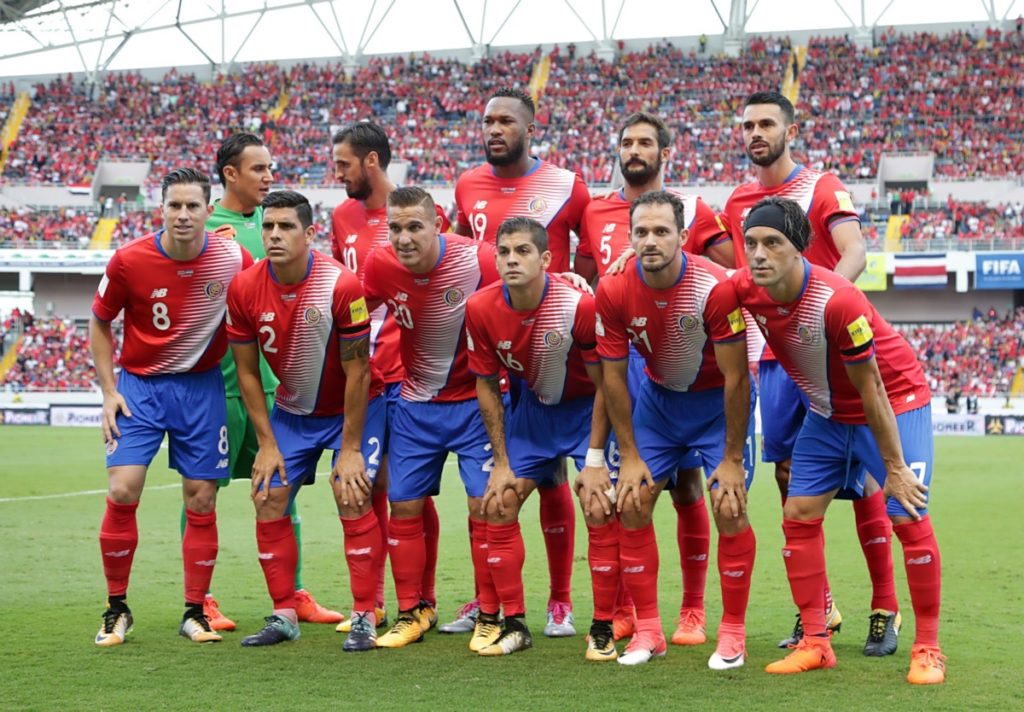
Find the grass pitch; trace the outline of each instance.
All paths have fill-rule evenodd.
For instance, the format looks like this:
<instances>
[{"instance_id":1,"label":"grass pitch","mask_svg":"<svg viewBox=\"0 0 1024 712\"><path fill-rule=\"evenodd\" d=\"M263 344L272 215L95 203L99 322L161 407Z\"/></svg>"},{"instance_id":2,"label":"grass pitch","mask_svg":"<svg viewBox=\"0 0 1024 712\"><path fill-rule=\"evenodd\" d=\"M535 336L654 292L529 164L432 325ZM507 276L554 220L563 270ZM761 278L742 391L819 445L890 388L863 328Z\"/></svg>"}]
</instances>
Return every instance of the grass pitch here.
<instances>
[{"instance_id":1,"label":"grass pitch","mask_svg":"<svg viewBox=\"0 0 1024 712\"><path fill-rule=\"evenodd\" d=\"M901 565L896 572L905 625L897 655L881 660L861 656L869 611L869 583L848 503L835 502L826 521L830 582L846 623L833 642L840 662L835 670L782 678L765 675L762 667L781 655L774 644L790 631L794 613L779 552L782 542L778 496L770 470L761 466L751 494L751 517L760 544L748 616L748 663L740 670L716 674L705 667L713 642L697 648L671 648L667 657L636 669L585 663L582 657L591 611L585 528L578 519L574 587L578 637L553 641L542 636L547 589L546 563L534 498L524 509L528 621L535 636L535 649L503 659L482 659L466 650L467 636L427 635L425 642L402 650L343 655L342 636L331 627L303 624L301 640L269 649L241 649L239 639L259 628L270 604L256 556L253 516L246 485L238 482L221 492L218 506L221 549L213 586L224 610L240 627L217 645L198 646L175 635L182 610L178 477L167 469L165 451L156 458L139 512L140 539L129 594L136 625L127 645L101 650L92 644L106 595L96 539L106 483L99 433L90 430L0 427L0 613L8 631L0 651L0 708L5 710L332 709L677 709L695 704L704 709L865 709L943 710L1024 708L1020 661L1024 658L1022 491L1022 441L1012 438L938 439L932 510L943 556L944 582L941 641L949 660L945 686L916 688L904 682L914 623ZM322 479L298 498L303 522L305 585L323 603L347 612L350 602L338 523L328 488ZM442 620L473 593L463 495L453 468L449 468L439 506L442 530L438 583ZM681 591L673 510L666 499L659 504L656 521L662 549L660 601L667 634L673 628ZM712 563L706 588L710 634L720 614L717 572Z\"/></svg>"}]
</instances>

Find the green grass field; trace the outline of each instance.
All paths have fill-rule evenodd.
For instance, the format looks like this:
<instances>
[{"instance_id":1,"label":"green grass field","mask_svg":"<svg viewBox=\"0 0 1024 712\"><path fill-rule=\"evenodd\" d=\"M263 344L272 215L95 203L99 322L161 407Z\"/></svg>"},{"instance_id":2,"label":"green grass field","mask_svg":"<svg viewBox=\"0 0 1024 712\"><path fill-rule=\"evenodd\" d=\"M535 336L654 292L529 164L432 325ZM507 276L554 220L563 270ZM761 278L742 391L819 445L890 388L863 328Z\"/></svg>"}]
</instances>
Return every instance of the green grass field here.
<instances>
[{"instance_id":1,"label":"green grass field","mask_svg":"<svg viewBox=\"0 0 1024 712\"><path fill-rule=\"evenodd\" d=\"M780 655L774 644L790 630L794 613L779 552L782 543L778 497L770 471L761 467L751 495L751 516L760 543L748 618L748 661L745 668L722 674L705 668L712 646L670 649L668 657L637 669L583 662L584 635L591 616L585 528L578 522L574 590L579 637L552 641L541 636L548 578L534 500L524 509L528 621L536 635L534 650L505 659L480 659L465 648L467 638L429 634L424 643L401 650L352 655L341 653L342 636L330 626L303 625L301 640L270 649L241 649L239 638L258 629L270 606L255 549L253 517L246 487L238 483L222 491L219 503L220 555L213 586L225 612L241 626L218 645L197 646L175 635L182 607L178 477L166 469L166 450L157 457L139 513L140 541L129 594L136 627L126 646L100 650L92 644L106 595L96 540L104 494L79 492L105 490L100 436L91 430L0 427L0 611L9 631L0 653L0 710L332 709L677 709L696 704L703 709L900 709L909 710L1024 709L1022 571L1024 567L1024 530L1020 523L1023 443L1012 438L938 440L933 513L943 555L944 587L941 640L949 659L946 685L919 689L904 683L914 620L901 565L895 574L906 623L898 654L888 659L868 659L861 655L869 609L868 580L848 503L834 504L827 525L829 571L835 598L847 621L834 642L840 663L835 670L784 678L767 676L762 667ZM339 525L325 481L300 495L305 547L304 583L322 602L347 611L350 604ZM457 477L451 476L438 500L442 529L438 589L442 619L472 594L463 494ZM656 515L661 548L661 608L666 630L673 626L681 591L672 510L666 499ZM708 620L720 615L717 574L712 563L708 581Z\"/></svg>"}]
</instances>

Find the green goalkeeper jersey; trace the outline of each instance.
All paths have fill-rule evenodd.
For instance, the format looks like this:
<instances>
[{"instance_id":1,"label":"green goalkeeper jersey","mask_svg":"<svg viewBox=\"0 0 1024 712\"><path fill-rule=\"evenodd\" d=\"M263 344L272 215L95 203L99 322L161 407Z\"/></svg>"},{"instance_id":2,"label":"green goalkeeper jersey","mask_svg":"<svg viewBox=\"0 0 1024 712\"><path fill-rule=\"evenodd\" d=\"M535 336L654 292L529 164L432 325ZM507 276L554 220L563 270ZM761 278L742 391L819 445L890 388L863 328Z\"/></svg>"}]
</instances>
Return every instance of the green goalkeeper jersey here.
<instances>
[{"instance_id":1,"label":"green goalkeeper jersey","mask_svg":"<svg viewBox=\"0 0 1024 712\"><path fill-rule=\"evenodd\" d=\"M258 206L252 214L247 215L224 208L218 199L214 205L214 211L207 222L207 230L211 232L217 231L241 244L256 261L265 257L262 239L262 207ZM236 366L230 349L220 363L227 397L232 398L240 398ZM272 393L277 389L278 381L261 353L260 366L262 384L266 393Z\"/></svg>"}]
</instances>

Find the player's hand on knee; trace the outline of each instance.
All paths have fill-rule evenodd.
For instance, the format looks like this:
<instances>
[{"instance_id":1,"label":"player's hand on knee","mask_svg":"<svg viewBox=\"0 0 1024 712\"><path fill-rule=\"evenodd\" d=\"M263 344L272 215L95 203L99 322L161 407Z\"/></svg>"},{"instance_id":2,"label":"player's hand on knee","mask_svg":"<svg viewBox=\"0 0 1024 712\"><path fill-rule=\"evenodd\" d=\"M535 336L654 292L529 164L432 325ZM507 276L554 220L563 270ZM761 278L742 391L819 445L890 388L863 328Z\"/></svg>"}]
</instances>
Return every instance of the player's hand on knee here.
<instances>
[{"instance_id":1,"label":"player's hand on knee","mask_svg":"<svg viewBox=\"0 0 1024 712\"><path fill-rule=\"evenodd\" d=\"M332 481L340 490L343 505L350 506L353 502L357 507L362 507L372 491L372 483L365 467L365 461L360 450L342 450L334 466L332 473Z\"/></svg>"},{"instance_id":2,"label":"player's hand on knee","mask_svg":"<svg viewBox=\"0 0 1024 712\"><path fill-rule=\"evenodd\" d=\"M736 519L747 512L747 495L745 483L745 472L741 463L722 461L709 478L707 484L712 500L713 509L715 514L729 516Z\"/></svg>"},{"instance_id":3,"label":"player's hand on knee","mask_svg":"<svg viewBox=\"0 0 1024 712\"><path fill-rule=\"evenodd\" d=\"M287 484L287 479L284 459L276 445L259 447L252 469L251 498L255 501L259 496L264 503L269 499L271 482L276 471L282 484Z\"/></svg>"},{"instance_id":4,"label":"player's hand on knee","mask_svg":"<svg viewBox=\"0 0 1024 712\"><path fill-rule=\"evenodd\" d=\"M126 417L132 417L131 412L123 396L118 392L108 395L104 394L102 412L102 429L104 438L104 442L109 442L116 437L120 437L121 434L116 422L118 412L122 413Z\"/></svg>"},{"instance_id":5,"label":"player's hand on knee","mask_svg":"<svg viewBox=\"0 0 1024 712\"><path fill-rule=\"evenodd\" d=\"M621 513L632 501L633 508L638 513L642 511L642 489L645 484L652 491L655 486L655 481L646 464L641 460L630 462L624 459L621 463L617 483L615 489L617 496L617 511Z\"/></svg>"},{"instance_id":6,"label":"player's hand on knee","mask_svg":"<svg viewBox=\"0 0 1024 712\"><path fill-rule=\"evenodd\" d=\"M926 492L929 488L919 480L911 469L903 463L890 471L887 475L883 491L887 498L895 498L914 520L920 520L921 516L917 510L925 508L927 504Z\"/></svg>"},{"instance_id":7,"label":"player's hand on knee","mask_svg":"<svg viewBox=\"0 0 1024 712\"><path fill-rule=\"evenodd\" d=\"M615 503L615 488L611 481L609 470L603 467L593 467L587 466L578 474L574 484L574 489L586 515L591 518L595 509L601 512L607 517L611 516Z\"/></svg>"},{"instance_id":8,"label":"player's hand on knee","mask_svg":"<svg viewBox=\"0 0 1024 712\"><path fill-rule=\"evenodd\" d=\"M486 516L489 506L493 502L499 515L505 516L505 492L510 489L516 492L516 478L509 465L496 463L491 471L481 505L481 515Z\"/></svg>"}]
</instances>

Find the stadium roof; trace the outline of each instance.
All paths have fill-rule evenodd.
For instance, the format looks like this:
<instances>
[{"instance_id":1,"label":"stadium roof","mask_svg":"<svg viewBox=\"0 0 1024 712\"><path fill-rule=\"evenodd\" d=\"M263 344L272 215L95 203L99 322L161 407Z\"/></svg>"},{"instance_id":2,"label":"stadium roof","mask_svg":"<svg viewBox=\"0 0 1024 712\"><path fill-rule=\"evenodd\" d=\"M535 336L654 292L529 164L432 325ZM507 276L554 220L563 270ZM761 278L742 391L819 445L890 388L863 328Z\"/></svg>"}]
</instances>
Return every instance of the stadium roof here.
<instances>
[{"instance_id":1,"label":"stadium roof","mask_svg":"<svg viewBox=\"0 0 1024 712\"><path fill-rule=\"evenodd\" d=\"M354 61L367 54L432 51L579 42L610 42L633 39L709 35L782 32L831 28L868 31L875 26L953 22L993 24L1010 19L1016 0L930 0L926 15L916 0L814 0L798 3L787 0L525 0L151 0L143 3L136 0L0 0L0 76L13 76L207 64L220 68L238 62L324 57Z\"/></svg>"}]
</instances>

